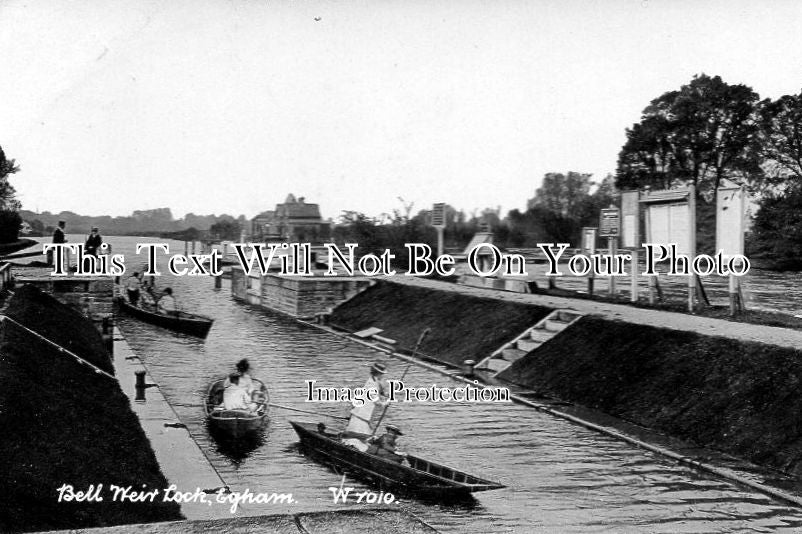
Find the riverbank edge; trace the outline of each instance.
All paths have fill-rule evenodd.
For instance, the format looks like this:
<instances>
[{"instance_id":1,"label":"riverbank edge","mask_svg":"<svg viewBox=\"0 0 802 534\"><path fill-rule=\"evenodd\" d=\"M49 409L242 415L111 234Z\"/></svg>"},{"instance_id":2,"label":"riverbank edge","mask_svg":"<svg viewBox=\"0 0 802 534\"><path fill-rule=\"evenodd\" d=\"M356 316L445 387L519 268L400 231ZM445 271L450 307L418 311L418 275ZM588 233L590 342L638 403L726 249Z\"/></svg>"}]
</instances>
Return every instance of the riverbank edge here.
<instances>
[{"instance_id":1,"label":"riverbank edge","mask_svg":"<svg viewBox=\"0 0 802 534\"><path fill-rule=\"evenodd\" d=\"M194 520L124 525L114 527L73 530L48 531L40 534L207 534L211 532L235 532L239 534L274 532L308 534L339 532L365 532L373 528L375 532L391 534L437 534L439 531L411 512L383 507L366 507L358 509L349 508L326 511L310 512L300 512L292 514L275 514L218 519Z\"/></svg>"},{"instance_id":2,"label":"riverbank edge","mask_svg":"<svg viewBox=\"0 0 802 534\"><path fill-rule=\"evenodd\" d=\"M115 326L113 339L115 376L121 391L126 396L142 430L147 438L162 472L169 483L175 485L179 491L194 491L197 487L211 493L222 488L232 490L213 465L167 398L163 394L159 385L152 377L145 364L129 345L122 331ZM215 519L220 512L202 502L186 502L180 504L182 514L188 520ZM144 373L145 390L137 391L136 373ZM137 393L142 394L142 401L137 401Z\"/></svg>"},{"instance_id":3,"label":"riverbank edge","mask_svg":"<svg viewBox=\"0 0 802 534\"><path fill-rule=\"evenodd\" d=\"M467 384L472 384L476 381L483 385L504 386L509 388L511 401L564 420L675 461L680 464L712 474L739 485L749 488L787 503L802 507L802 496L753 480L724 466L711 464L706 457L720 455L718 451L705 449L693 456L679 453L675 449L657 443L670 440L685 449L700 451L699 447L684 443L679 440L639 427L639 431L651 436L643 440L628 434L622 429L634 426L627 422L602 413L593 413L593 417L597 416L613 422L609 427L592 421L589 412L594 412L580 407L588 416L575 415L553 407L553 403L562 404L559 400L552 403L546 400L540 402L524 397L534 392L509 383L485 380L475 376L467 377L458 371L442 368L437 365L398 352L381 345L372 343L353 336L353 332L349 332L332 327L295 318L297 322L354 342L397 359L413 364ZM735 460L742 463L746 470L764 475L765 468L747 463L735 458L727 457L730 461ZM787 479L784 474L777 474L778 478ZM438 362L443 366L452 365L445 362Z\"/></svg>"},{"instance_id":4,"label":"riverbank edge","mask_svg":"<svg viewBox=\"0 0 802 534\"><path fill-rule=\"evenodd\" d=\"M101 336L89 319L36 287L26 285L16 290L4 311L0 339L0 371L4 385L0 394L0 426L5 429L2 440L1 484L5 510L0 516L0 530L17 532L34 530L182 519L179 506L172 503L142 503L104 502L102 509L89 502L58 502L58 487L69 484L78 492L103 482L124 486L144 483L152 487L164 487L167 483L146 436L113 375L112 363Z\"/></svg>"}]
</instances>

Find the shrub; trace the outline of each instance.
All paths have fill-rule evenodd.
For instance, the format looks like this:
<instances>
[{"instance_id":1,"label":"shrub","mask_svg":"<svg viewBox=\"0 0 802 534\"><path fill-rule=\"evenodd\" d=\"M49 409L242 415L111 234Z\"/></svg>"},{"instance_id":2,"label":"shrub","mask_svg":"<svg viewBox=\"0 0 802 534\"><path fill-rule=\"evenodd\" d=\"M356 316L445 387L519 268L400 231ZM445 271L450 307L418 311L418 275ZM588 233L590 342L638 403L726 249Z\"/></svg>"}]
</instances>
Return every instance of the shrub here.
<instances>
[{"instance_id":1,"label":"shrub","mask_svg":"<svg viewBox=\"0 0 802 534\"><path fill-rule=\"evenodd\" d=\"M18 212L6 210L0 210L0 243L11 243L18 240L20 227L22 220Z\"/></svg>"}]
</instances>

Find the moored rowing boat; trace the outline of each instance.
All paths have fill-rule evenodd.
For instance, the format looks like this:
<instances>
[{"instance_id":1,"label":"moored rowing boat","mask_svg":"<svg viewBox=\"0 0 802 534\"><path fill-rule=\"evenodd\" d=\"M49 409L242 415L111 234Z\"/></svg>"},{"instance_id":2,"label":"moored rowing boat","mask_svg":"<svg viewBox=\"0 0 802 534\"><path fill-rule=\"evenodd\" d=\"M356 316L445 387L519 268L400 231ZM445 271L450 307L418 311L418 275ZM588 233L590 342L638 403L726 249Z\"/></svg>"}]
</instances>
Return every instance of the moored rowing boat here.
<instances>
[{"instance_id":1,"label":"moored rowing boat","mask_svg":"<svg viewBox=\"0 0 802 534\"><path fill-rule=\"evenodd\" d=\"M141 307L132 305L122 298L118 300L120 309L126 313L143 321L175 331L203 338L206 337L213 323L213 319L204 316L192 314L181 311L174 315L169 315L161 313Z\"/></svg>"}]
</instances>

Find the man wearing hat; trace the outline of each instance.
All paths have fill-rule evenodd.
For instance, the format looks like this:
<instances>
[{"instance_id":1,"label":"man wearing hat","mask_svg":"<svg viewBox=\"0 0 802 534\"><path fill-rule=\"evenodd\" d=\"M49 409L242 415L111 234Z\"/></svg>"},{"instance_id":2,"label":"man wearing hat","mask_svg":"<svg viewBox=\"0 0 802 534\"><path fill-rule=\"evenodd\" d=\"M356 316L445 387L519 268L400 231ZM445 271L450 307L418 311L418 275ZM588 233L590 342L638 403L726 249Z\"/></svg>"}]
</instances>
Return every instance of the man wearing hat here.
<instances>
[{"instance_id":1,"label":"man wearing hat","mask_svg":"<svg viewBox=\"0 0 802 534\"><path fill-rule=\"evenodd\" d=\"M344 433L347 436L356 434L357 436L344 440L345 443L351 445L364 452L368 447L360 438L364 439L372 434L372 429L370 423L374 411L377 405L383 405L388 397L387 391L387 387L382 377L386 372L386 367L383 363L377 362L370 367L370 376L364 386L365 390L372 388L378 391L379 395L379 400L375 402L367 400L360 406L353 400L350 419Z\"/></svg>"},{"instance_id":2,"label":"man wearing hat","mask_svg":"<svg viewBox=\"0 0 802 534\"><path fill-rule=\"evenodd\" d=\"M100 236L98 227L92 227L91 232L87 239L85 243L85 252L90 255L97 256L98 250L102 244L102 237Z\"/></svg>"},{"instance_id":3,"label":"man wearing hat","mask_svg":"<svg viewBox=\"0 0 802 534\"><path fill-rule=\"evenodd\" d=\"M386 459L400 463L403 461L406 454L397 450L396 445L396 441L398 437L404 435L396 425L387 425L385 434L374 440L372 444L367 448L367 453L382 457Z\"/></svg>"},{"instance_id":4,"label":"man wearing hat","mask_svg":"<svg viewBox=\"0 0 802 534\"><path fill-rule=\"evenodd\" d=\"M65 228L66 222L63 220L59 220L57 226L54 231L52 237L52 244L62 244L67 242L65 235ZM49 265L53 265L53 250L47 252L47 262ZM69 267L69 251L65 251L67 255L67 267Z\"/></svg>"}]
</instances>

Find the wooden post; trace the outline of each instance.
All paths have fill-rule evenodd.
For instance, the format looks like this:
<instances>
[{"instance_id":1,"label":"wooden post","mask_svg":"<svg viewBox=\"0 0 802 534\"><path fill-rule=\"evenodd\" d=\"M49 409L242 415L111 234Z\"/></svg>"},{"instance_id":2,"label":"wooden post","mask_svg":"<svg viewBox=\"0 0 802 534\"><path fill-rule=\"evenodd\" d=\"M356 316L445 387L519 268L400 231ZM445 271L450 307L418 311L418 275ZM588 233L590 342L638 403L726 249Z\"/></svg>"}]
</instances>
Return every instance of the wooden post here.
<instances>
[{"instance_id":1,"label":"wooden post","mask_svg":"<svg viewBox=\"0 0 802 534\"><path fill-rule=\"evenodd\" d=\"M189 254L189 243L190 242L186 241L184 243L184 255L186 258Z\"/></svg>"},{"instance_id":2,"label":"wooden post","mask_svg":"<svg viewBox=\"0 0 802 534\"><path fill-rule=\"evenodd\" d=\"M652 306L655 304L655 276L647 276L648 288L648 295L649 305ZM650 223L651 213L650 206L647 206L646 210L645 223L645 229L647 244L651 238L651 227Z\"/></svg>"},{"instance_id":3,"label":"wooden post","mask_svg":"<svg viewBox=\"0 0 802 534\"><path fill-rule=\"evenodd\" d=\"M688 227L689 250L688 251L689 263L688 267L690 272L693 259L696 255L696 212L695 189L695 185L690 185L688 197L689 222ZM691 314L695 312L695 303L696 281L694 274L691 272L688 276L688 310Z\"/></svg>"},{"instance_id":4,"label":"wooden post","mask_svg":"<svg viewBox=\"0 0 802 534\"><path fill-rule=\"evenodd\" d=\"M631 299L630 299L632 303L637 303L639 295L638 282L638 249L634 248L631 253L632 257L632 263L631 286Z\"/></svg>"},{"instance_id":5,"label":"wooden post","mask_svg":"<svg viewBox=\"0 0 802 534\"><path fill-rule=\"evenodd\" d=\"M438 256L442 256L444 253L444 226L436 226L437 236L437 252Z\"/></svg>"},{"instance_id":6,"label":"wooden post","mask_svg":"<svg viewBox=\"0 0 802 534\"><path fill-rule=\"evenodd\" d=\"M737 313L737 299L736 278L734 274L730 273L729 278L729 292L730 316L734 317Z\"/></svg>"},{"instance_id":7,"label":"wooden post","mask_svg":"<svg viewBox=\"0 0 802 534\"><path fill-rule=\"evenodd\" d=\"M595 253L595 244L597 236L597 228L593 227L583 227L582 232L581 253L589 255L589 256ZM587 291L590 296L593 296L594 288L594 273L592 268L588 274L587 283Z\"/></svg>"},{"instance_id":8,"label":"wooden post","mask_svg":"<svg viewBox=\"0 0 802 534\"><path fill-rule=\"evenodd\" d=\"M617 237L608 237L608 243L610 262L607 266L614 267L615 262L614 258L617 251ZM609 278L609 294L611 297L616 295L616 277L611 274Z\"/></svg>"}]
</instances>

